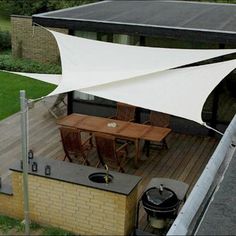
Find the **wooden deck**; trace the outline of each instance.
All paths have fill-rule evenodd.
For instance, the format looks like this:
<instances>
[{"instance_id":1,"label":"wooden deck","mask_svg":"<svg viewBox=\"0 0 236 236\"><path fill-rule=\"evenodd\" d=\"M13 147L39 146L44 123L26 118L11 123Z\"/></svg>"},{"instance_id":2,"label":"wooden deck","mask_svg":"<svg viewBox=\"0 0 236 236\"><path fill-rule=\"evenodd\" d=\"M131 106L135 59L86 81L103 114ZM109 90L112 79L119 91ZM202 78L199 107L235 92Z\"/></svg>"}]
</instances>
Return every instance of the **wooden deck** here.
<instances>
[{"instance_id":1,"label":"wooden deck","mask_svg":"<svg viewBox=\"0 0 236 236\"><path fill-rule=\"evenodd\" d=\"M162 149L150 149L150 155L147 159L144 154L138 169L134 169L132 156L134 153L131 146L130 155L130 161L126 168L127 173L144 177L140 185L140 190L139 194L141 194L149 182L153 177L163 177L172 178L184 181L190 185L190 192L201 173L218 143L218 140L208 137L204 137L175 133L173 132L168 136L167 141L169 148L168 150ZM58 128L56 124L56 119L48 112L49 102L45 103L42 101L36 104L34 108L29 111L29 148L33 150L36 156L43 158L63 159L64 154L60 140ZM20 112L0 122L0 175L2 178L7 180L8 170L9 166L15 161L21 159L21 149L20 116ZM95 149L91 152L90 157L91 163L95 165L97 160L96 151Z\"/></svg>"}]
</instances>

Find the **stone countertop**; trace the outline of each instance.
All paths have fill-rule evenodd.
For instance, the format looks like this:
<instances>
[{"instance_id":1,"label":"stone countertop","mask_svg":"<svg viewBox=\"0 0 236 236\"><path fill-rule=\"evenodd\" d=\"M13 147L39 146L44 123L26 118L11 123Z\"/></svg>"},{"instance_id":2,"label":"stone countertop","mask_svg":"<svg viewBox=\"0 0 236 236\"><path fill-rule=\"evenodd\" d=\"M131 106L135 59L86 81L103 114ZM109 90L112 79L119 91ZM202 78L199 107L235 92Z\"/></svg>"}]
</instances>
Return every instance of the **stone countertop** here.
<instances>
[{"instance_id":1,"label":"stone countertop","mask_svg":"<svg viewBox=\"0 0 236 236\"><path fill-rule=\"evenodd\" d=\"M28 171L29 175L33 175L37 176L56 180L70 183L84 186L98 189L102 190L116 193L124 195L129 195L136 186L141 180L141 177L112 171L109 171L109 174L113 176L112 180L109 184L103 183L96 183L89 180L89 175L96 173L101 172L105 173L105 169L96 168L63 161L55 160L48 160L41 158L34 158L29 165ZM9 169L13 171L22 172L20 161L18 161ZM51 175L49 176L45 175L44 170L46 165L51 165ZM33 161L36 161L38 165L38 171L33 173L31 167Z\"/></svg>"},{"instance_id":2,"label":"stone countertop","mask_svg":"<svg viewBox=\"0 0 236 236\"><path fill-rule=\"evenodd\" d=\"M2 194L9 195L13 195L13 193L12 186L8 184L2 183L2 185L0 189L0 193Z\"/></svg>"}]
</instances>

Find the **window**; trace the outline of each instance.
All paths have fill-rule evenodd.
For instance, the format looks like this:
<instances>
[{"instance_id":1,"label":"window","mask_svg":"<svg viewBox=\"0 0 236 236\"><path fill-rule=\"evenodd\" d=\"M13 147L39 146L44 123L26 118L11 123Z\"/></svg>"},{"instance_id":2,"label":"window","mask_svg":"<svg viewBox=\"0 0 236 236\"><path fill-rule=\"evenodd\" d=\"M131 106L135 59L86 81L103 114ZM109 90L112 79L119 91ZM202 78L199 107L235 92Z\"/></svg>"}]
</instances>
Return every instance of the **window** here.
<instances>
[{"instance_id":1,"label":"window","mask_svg":"<svg viewBox=\"0 0 236 236\"><path fill-rule=\"evenodd\" d=\"M106 106L116 106L116 102L111 100L106 99L96 96L91 95L77 91L74 91L73 94L73 100L76 102L86 103L99 105Z\"/></svg>"}]
</instances>

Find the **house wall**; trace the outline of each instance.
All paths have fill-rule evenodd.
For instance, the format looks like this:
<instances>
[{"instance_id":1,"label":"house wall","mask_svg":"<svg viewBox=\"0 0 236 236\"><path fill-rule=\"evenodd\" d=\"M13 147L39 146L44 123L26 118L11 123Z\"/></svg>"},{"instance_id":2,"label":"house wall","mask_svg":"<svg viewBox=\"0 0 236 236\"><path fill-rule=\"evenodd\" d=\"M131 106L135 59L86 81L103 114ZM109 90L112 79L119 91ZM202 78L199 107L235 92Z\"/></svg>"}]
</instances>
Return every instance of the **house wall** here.
<instances>
[{"instance_id":1,"label":"house wall","mask_svg":"<svg viewBox=\"0 0 236 236\"><path fill-rule=\"evenodd\" d=\"M56 226L75 233L85 235L127 235L131 233L134 228L138 186L136 186L132 192L128 196L79 185L69 183L43 177L33 175L29 175L28 184L29 182L29 197L30 219L35 222L47 225ZM22 173L13 171L12 175L13 195L9 196L4 194L0 194L0 213L9 216L19 218L23 218L23 204L22 181Z\"/></svg>"},{"instance_id":2,"label":"house wall","mask_svg":"<svg viewBox=\"0 0 236 236\"><path fill-rule=\"evenodd\" d=\"M23 16L11 16L11 26L12 30L11 34L12 40L12 56L19 58L26 58L41 62L48 63L59 63L60 61L59 51L55 40L53 36L48 31L41 27L36 26L32 27L32 18ZM63 29L53 28L54 31L62 32L63 33L68 34L68 29Z\"/></svg>"},{"instance_id":3,"label":"house wall","mask_svg":"<svg viewBox=\"0 0 236 236\"><path fill-rule=\"evenodd\" d=\"M32 17L26 16L22 16L13 15L11 18L11 24L12 32L11 30L12 44L12 55L17 58L26 58L41 62L48 63L60 63L60 58L59 51L55 40L53 36L49 32L43 28L38 26L32 26ZM139 37L130 36L126 35L117 35L113 34L113 40L115 43L132 44L138 44ZM80 31L76 30L78 31L74 31L74 35L81 37L92 39L97 39L97 32L92 32ZM55 31L67 34L69 33L69 29L55 28L49 28ZM108 41L108 37L105 33L101 38L102 41Z\"/></svg>"}]
</instances>

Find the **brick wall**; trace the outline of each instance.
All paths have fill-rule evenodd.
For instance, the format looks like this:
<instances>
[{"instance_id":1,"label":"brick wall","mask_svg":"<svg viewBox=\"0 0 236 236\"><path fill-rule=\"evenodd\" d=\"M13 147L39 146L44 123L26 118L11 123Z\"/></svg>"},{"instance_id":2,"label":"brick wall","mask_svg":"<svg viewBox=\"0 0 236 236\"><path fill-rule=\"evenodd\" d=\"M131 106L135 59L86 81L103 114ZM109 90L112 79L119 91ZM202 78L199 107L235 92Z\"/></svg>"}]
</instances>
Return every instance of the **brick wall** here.
<instances>
[{"instance_id":1,"label":"brick wall","mask_svg":"<svg viewBox=\"0 0 236 236\"><path fill-rule=\"evenodd\" d=\"M11 26L12 32L11 30L12 44L12 53L14 57L21 58L26 58L31 59L37 61L48 63L59 63L60 59L59 52L56 42L53 36L45 29L37 26L33 27L32 24L32 17L16 16L11 16ZM68 34L68 29L61 29L53 28L54 31L56 31Z\"/></svg>"},{"instance_id":2,"label":"brick wall","mask_svg":"<svg viewBox=\"0 0 236 236\"><path fill-rule=\"evenodd\" d=\"M127 196L110 192L69 183L59 181L33 175L29 175L29 185L30 219L38 223L55 226L83 235L128 235L133 229L135 223L135 219L137 196L137 187ZM22 173L12 171L13 196L8 196L0 193L0 213L6 215L21 218L23 217L22 175Z\"/></svg>"},{"instance_id":3,"label":"brick wall","mask_svg":"<svg viewBox=\"0 0 236 236\"><path fill-rule=\"evenodd\" d=\"M13 196L11 195L0 194L0 214L22 219L24 214L23 213L23 199L22 176L17 173L18 172L13 172L11 178L12 176L12 184L13 192Z\"/></svg>"}]
</instances>

